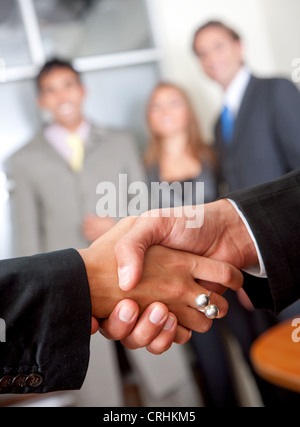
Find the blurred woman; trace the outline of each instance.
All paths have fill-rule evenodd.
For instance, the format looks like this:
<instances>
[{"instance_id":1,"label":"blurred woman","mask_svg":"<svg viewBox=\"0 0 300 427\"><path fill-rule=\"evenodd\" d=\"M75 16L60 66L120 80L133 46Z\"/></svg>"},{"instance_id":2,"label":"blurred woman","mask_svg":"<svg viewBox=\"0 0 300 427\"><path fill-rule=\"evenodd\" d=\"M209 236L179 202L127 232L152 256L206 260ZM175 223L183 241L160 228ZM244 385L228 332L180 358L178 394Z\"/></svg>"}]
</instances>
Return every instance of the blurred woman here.
<instances>
[{"instance_id":1,"label":"blurred woman","mask_svg":"<svg viewBox=\"0 0 300 427\"><path fill-rule=\"evenodd\" d=\"M150 135L150 141L145 153L145 163L150 183L156 182L177 183L170 192L170 185L161 188L160 199L151 190L151 198L152 208L165 208L190 204L209 203L217 197L216 161L213 150L205 143L200 131L192 105L184 90L176 85L168 83L161 83L153 91L148 104L147 119ZM235 405L235 398L226 353L226 340L222 331L224 322L218 320L206 334L192 333L190 353L194 355L195 368L197 372L205 405L214 407ZM204 182L204 195L197 188L197 182ZM189 362L181 356L181 364ZM187 182L193 183L191 187L185 188ZM185 190L192 191L192 194L187 194ZM177 365L178 370L182 369Z\"/></svg>"},{"instance_id":2,"label":"blurred woman","mask_svg":"<svg viewBox=\"0 0 300 427\"><path fill-rule=\"evenodd\" d=\"M150 182L165 182L169 183L178 182L182 185L176 188L172 194L171 205L176 206L184 204L192 204L207 203L215 200L217 194L216 179L214 174L215 160L213 151L204 141L199 128L194 110L188 97L183 89L171 83L160 83L154 90L150 98L147 111L147 118L150 134L150 142L145 154L145 163ZM152 208L167 207L164 203L170 203L169 198L163 195L158 207L152 197ZM204 201L202 193L196 190L196 182L204 182ZM192 186L183 186L186 182L191 182Z\"/></svg>"}]
</instances>

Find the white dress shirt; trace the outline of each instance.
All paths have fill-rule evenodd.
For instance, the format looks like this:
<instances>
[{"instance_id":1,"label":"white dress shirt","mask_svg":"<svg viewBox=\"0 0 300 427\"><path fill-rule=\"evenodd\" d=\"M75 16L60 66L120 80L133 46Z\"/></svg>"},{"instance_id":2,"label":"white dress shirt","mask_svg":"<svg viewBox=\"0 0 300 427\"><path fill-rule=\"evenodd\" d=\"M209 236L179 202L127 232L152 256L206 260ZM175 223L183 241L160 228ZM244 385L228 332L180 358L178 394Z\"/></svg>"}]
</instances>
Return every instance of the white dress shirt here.
<instances>
[{"instance_id":1,"label":"white dress shirt","mask_svg":"<svg viewBox=\"0 0 300 427\"><path fill-rule=\"evenodd\" d=\"M247 86L248 86L251 75L247 67L243 65L227 89L224 94L223 105L227 107L234 115L236 117L239 111ZM247 220L234 201L228 199L232 204L238 213L244 223L255 246L257 253L259 262L257 265L251 266L243 270L252 275L257 277L266 278L266 272L264 264L257 242L249 225Z\"/></svg>"},{"instance_id":2,"label":"white dress shirt","mask_svg":"<svg viewBox=\"0 0 300 427\"><path fill-rule=\"evenodd\" d=\"M91 126L89 122L85 120L83 120L75 132L71 132L67 129L57 123L54 123L47 126L44 131L44 136L48 143L53 146L54 149L69 163L72 155L72 151L70 147L69 147L67 143L67 139L70 134L75 133L83 140L84 144L86 144L90 136Z\"/></svg>"},{"instance_id":3,"label":"white dress shirt","mask_svg":"<svg viewBox=\"0 0 300 427\"><path fill-rule=\"evenodd\" d=\"M249 225L247 220L234 201L230 199L226 199L231 203L238 213L246 227L249 234L255 246L258 258L258 264L251 266L250 266L243 270L247 273L257 277L263 278L267 278L267 276L265 266L257 242Z\"/></svg>"},{"instance_id":4,"label":"white dress shirt","mask_svg":"<svg viewBox=\"0 0 300 427\"><path fill-rule=\"evenodd\" d=\"M231 83L224 93L223 106L226 106L234 115L236 117L238 113L247 87L250 79L251 75L247 67L243 65L240 69Z\"/></svg>"}]
</instances>

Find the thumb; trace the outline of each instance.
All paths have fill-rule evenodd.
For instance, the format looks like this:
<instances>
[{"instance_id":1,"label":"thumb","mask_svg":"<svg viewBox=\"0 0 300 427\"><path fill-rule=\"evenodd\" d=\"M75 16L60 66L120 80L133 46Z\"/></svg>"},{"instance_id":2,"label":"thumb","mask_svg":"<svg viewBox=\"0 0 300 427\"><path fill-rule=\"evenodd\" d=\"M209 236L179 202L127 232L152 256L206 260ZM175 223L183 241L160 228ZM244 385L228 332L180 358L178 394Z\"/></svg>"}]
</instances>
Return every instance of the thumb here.
<instances>
[{"instance_id":1,"label":"thumb","mask_svg":"<svg viewBox=\"0 0 300 427\"><path fill-rule=\"evenodd\" d=\"M143 273L143 266L146 250L147 252L148 245L136 240L131 234L123 237L116 245L115 248L115 253L118 266L118 270L119 284L120 288L124 291L128 291L132 289L137 285L141 278Z\"/></svg>"},{"instance_id":2,"label":"thumb","mask_svg":"<svg viewBox=\"0 0 300 427\"><path fill-rule=\"evenodd\" d=\"M132 227L118 242L115 247L115 253L118 266L119 286L124 291L128 291L132 289L137 285L141 278L143 273L143 265L146 252L149 247L155 244L159 244L165 237L167 232L166 228L166 223L162 217L156 218L145 216L140 216Z\"/></svg>"}]
</instances>

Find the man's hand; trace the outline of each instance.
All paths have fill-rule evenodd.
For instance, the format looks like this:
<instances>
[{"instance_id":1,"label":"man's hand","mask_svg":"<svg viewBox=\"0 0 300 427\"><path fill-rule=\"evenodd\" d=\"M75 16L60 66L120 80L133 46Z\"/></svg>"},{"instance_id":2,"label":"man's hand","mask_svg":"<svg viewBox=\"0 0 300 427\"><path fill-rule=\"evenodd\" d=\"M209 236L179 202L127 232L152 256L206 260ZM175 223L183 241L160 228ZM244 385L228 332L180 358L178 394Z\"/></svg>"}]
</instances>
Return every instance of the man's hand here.
<instances>
[{"instance_id":1,"label":"man's hand","mask_svg":"<svg viewBox=\"0 0 300 427\"><path fill-rule=\"evenodd\" d=\"M144 315L148 306L154 302L159 301L166 305L172 314L176 316L180 325L201 332L207 331L211 325L211 320L207 319L205 315L196 309L195 298L199 293L208 293L207 287L213 291L211 301L219 307L221 317L227 313L227 301L218 294L224 292L220 284L236 289L242 286L242 276L240 272L230 265L213 260L207 259L183 252L171 250L166 248L155 246L147 252L142 275L139 285L135 289L128 293L123 292L118 285L117 266L114 254L115 244L131 229L135 226L137 219L133 218L128 218L117 224L114 228L99 239L88 249L80 251L86 266L90 286L93 309L93 315L98 318L106 318L120 301L125 298L130 298L138 303L140 314ZM161 317L156 323L163 321L167 322L168 315L165 319ZM152 319L156 318L158 313Z\"/></svg>"},{"instance_id":2,"label":"man's hand","mask_svg":"<svg viewBox=\"0 0 300 427\"><path fill-rule=\"evenodd\" d=\"M163 217L162 211L157 211L159 216L155 217L149 212L139 217L126 235L117 242L115 250L118 265L119 283L121 289L127 291L134 288L142 277L144 257L149 247L156 244L171 248L189 252L227 262L240 269L257 263L257 256L255 248L247 229L236 211L230 202L224 199L204 206L204 218L203 225L198 228L186 228L187 222L191 218L190 214L195 211L195 207L190 207L190 212L186 212L186 217L177 215L177 210L183 208L175 208L171 210L171 217Z\"/></svg>"},{"instance_id":3,"label":"man's hand","mask_svg":"<svg viewBox=\"0 0 300 427\"><path fill-rule=\"evenodd\" d=\"M173 342L180 344L184 344L188 342L191 336L191 330L177 324L177 319L168 309L164 304L158 302L151 304L139 318L140 313L140 309L137 303L133 300L125 299L118 303L107 319L102 320L92 316L91 327L91 333L95 335L99 330L102 335L111 340L120 340L128 349L140 348L145 346L149 352L156 354L160 354L168 350ZM150 313L155 309L160 309L163 313L162 320L158 323L154 323ZM79 251L82 257L85 251ZM131 218L131 226L135 220Z\"/></svg>"}]
</instances>

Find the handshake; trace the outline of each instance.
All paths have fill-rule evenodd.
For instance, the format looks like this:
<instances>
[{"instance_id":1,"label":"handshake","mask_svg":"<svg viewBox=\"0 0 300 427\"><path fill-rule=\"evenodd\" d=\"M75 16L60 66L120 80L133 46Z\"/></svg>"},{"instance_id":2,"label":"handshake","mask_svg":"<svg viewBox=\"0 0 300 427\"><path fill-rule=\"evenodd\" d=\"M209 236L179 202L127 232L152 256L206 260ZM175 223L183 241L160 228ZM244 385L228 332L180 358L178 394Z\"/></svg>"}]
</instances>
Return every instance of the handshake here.
<instances>
[{"instance_id":1,"label":"handshake","mask_svg":"<svg viewBox=\"0 0 300 427\"><path fill-rule=\"evenodd\" d=\"M174 343L186 343L191 335L191 330L206 332L211 326L213 321L226 315L228 306L222 295L229 288L237 290L243 286L256 307L267 308L276 314L300 298L299 241L299 205L300 171L294 171L276 181L231 194L231 200L223 199L204 205L147 212L138 218L126 217L87 248L77 252L73 249L17 259L0 261L0 317L7 328L0 354L0 392L43 393L52 391L81 388L89 362L90 320L92 315L92 334L99 329L109 339L120 340L129 349L144 347L156 355L167 350ZM198 207L203 217L203 224L197 228L188 227L193 214L199 216ZM243 280L242 268L257 276ZM33 384L32 375L40 380Z\"/></svg>"},{"instance_id":2,"label":"handshake","mask_svg":"<svg viewBox=\"0 0 300 427\"><path fill-rule=\"evenodd\" d=\"M254 244L241 218L230 202L226 199L205 205L203 225L198 228L187 228L186 223L191 213L185 206L186 217L178 214L177 208L172 209L168 217L163 216L163 211L157 211L155 215L146 213L137 218L128 217L121 221L88 248L79 252L85 264L89 283L92 306L92 334L99 329L104 336L110 339L119 340L129 349L145 347L152 353L159 354L167 350L174 343L186 343L191 335L191 330L205 332L210 329L213 319L225 317L229 305L222 295L228 287L236 291L243 286L243 276L239 269L257 264L258 260Z\"/></svg>"}]
</instances>

